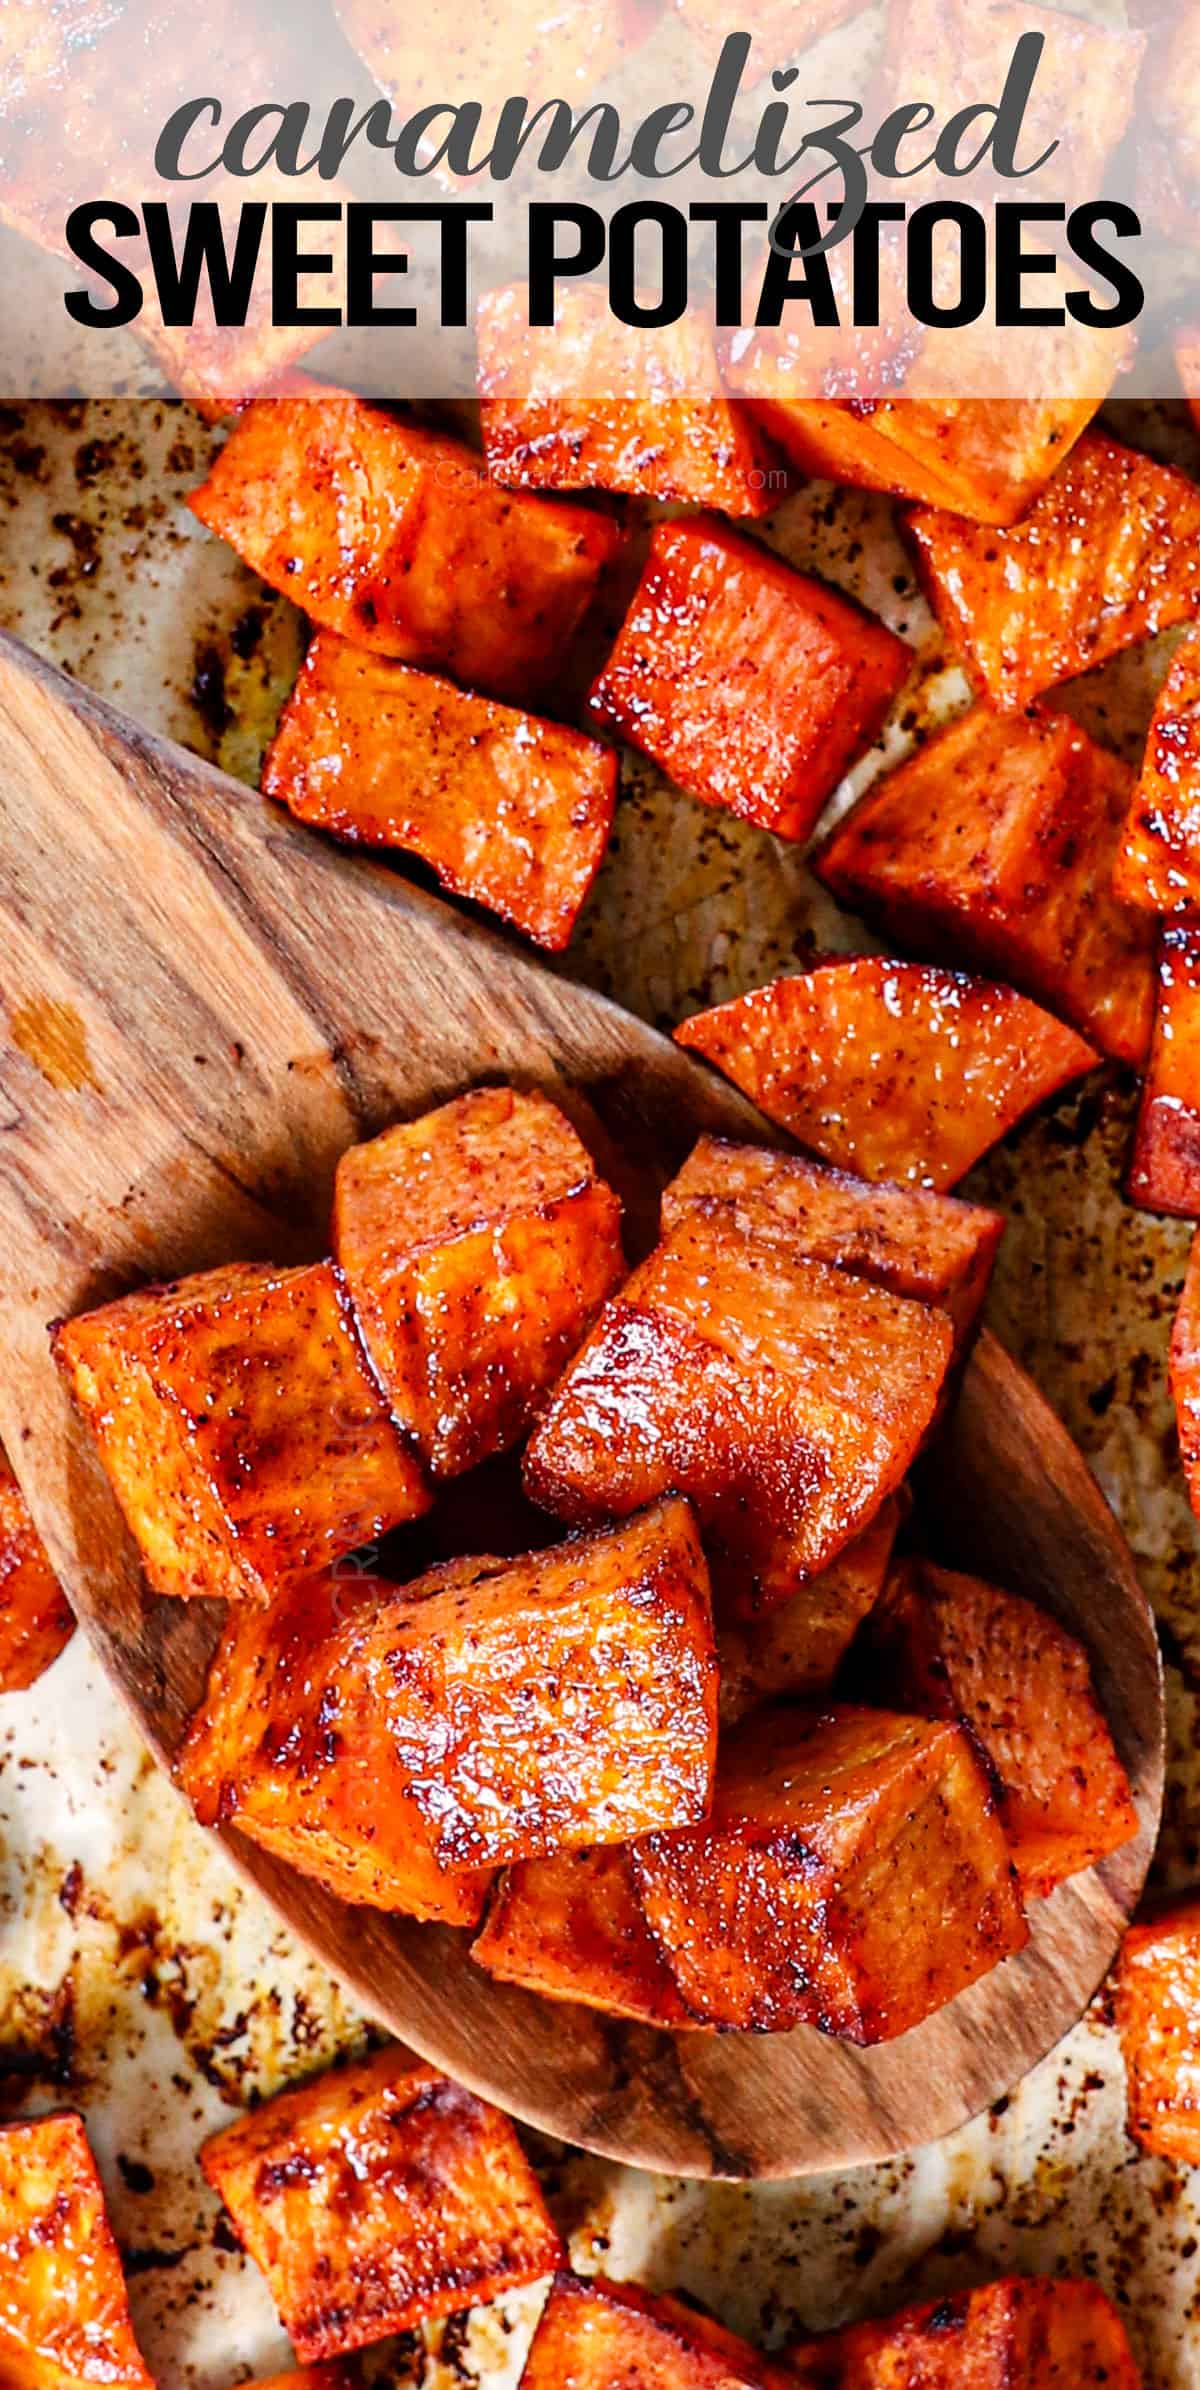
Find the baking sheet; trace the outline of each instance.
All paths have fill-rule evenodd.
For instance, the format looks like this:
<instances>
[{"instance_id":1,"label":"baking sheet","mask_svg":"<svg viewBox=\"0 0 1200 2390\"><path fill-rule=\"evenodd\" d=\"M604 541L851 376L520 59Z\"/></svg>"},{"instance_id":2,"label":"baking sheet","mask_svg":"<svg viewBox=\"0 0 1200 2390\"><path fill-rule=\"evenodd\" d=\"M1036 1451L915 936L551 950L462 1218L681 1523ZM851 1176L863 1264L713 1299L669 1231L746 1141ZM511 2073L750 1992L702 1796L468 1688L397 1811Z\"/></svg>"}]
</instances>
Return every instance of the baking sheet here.
<instances>
[{"instance_id":1,"label":"baking sheet","mask_svg":"<svg viewBox=\"0 0 1200 2390\"><path fill-rule=\"evenodd\" d=\"M354 2043L362 2028L336 1990L242 1886L147 1761L77 1638L38 1689L0 1700L0 2067L7 2110L69 2098L86 2110L112 2200L141 2341L159 2383L209 2390L276 2367L287 2353L263 2285L235 2248L194 2162L198 2141L253 2091L267 2092ZM1091 2273L1120 2301L1153 2385L1200 2385L1200 2178L1136 2154L1123 2135L1120 2065L1102 1994L1087 2019L1010 2099L962 2133L906 2161L801 2185L737 2186L665 2182L577 2153L539 2149L545 2182L578 2261L693 2293L738 2329L770 2339L1016 2268ZM250 779L300 652L300 622L181 510L180 495L200 477L214 436L183 407L116 402L0 409L0 621L147 722ZM1131 1212L1118 1197L1133 1085L1112 1072L1037 1119L968 1182L1011 1214L989 1316L1065 1417L1123 1520L1161 1623L1171 1709L1171 1786L1158 1874L1174 1884L1200 1876L1200 1797L1195 1686L1200 1685L1200 1550L1175 1463L1164 1359L1188 1229ZM612 852L566 967L662 1025L827 947L863 942L816 887L796 850L694 804L630 759ZM865 599L921 648L894 743L962 702L963 689L916 594L886 500L815 486L788 501L767 532L787 554ZM466 2381L497 2390L516 2380L536 2299L392 2347L383 2370L434 2390ZM1068 702L1097 733L1136 753L1167 641L1077 685ZM1115 430L1200 471L1200 453L1181 408L1112 413Z\"/></svg>"}]
</instances>

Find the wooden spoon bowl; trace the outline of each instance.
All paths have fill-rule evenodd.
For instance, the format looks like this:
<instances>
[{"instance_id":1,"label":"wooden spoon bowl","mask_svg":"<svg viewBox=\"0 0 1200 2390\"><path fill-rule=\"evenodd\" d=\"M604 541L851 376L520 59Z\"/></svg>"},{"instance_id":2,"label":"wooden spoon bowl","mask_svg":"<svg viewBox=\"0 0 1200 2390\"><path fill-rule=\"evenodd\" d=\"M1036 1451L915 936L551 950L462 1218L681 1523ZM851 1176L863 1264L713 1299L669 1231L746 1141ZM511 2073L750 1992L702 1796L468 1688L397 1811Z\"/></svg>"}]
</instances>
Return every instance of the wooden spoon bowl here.
<instances>
[{"instance_id":1,"label":"wooden spoon bowl","mask_svg":"<svg viewBox=\"0 0 1200 2390\"><path fill-rule=\"evenodd\" d=\"M764 1140L773 1134L742 1099L651 1029L371 862L346 857L234 782L138 729L9 640L0 640L0 945L6 1018L0 1074L0 1432L84 1629L158 1759L168 1765L199 1692L220 1616L217 1605L172 1603L150 1595L106 1482L49 1359L47 1323L135 1284L249 1255L291 1260L323 1250L335 1161L352 1142L488 1077L544 1087L568 1108L625 1194L645 1243L657 1191L702 1129ZM498 1985L470 1963L465 1935L345 1905L230 1831L223 1836L233 1860L370 2015L469 2086L550 2133L632 2164L688 2175L793 2176L891 2155L946 2133L1007 2091L1072 2027L1109 1965L1150 1863L1163 1790L1163 1702L1157 1638L1124 1541L1078 1451L1023 1372L984 1334L925 1482L926 1528L935 1551L1039 1599L1083 1640L1138 1803L1137 1840L1033 1908L1030 1945L901 2041L864 2052L801 2029L782 2037L668 2035Z\"/></svg>"}]
</instances>

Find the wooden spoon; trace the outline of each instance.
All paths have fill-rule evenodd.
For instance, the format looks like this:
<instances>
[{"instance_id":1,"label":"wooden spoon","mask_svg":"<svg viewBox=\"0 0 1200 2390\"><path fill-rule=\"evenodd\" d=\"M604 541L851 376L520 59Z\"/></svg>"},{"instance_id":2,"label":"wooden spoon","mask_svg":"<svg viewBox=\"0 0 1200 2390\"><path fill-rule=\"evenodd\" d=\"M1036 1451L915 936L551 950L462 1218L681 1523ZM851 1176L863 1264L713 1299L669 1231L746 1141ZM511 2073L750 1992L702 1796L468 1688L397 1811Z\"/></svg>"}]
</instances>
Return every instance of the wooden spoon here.
<instances>
[{"instance_id":1,"label":"wooden spoon","mask_svg":"<svg viewBox=\"0 0 1200 2390\"><path fill-rule=\"evenodd\" d=\"M50 1363L46 1323L136 1283L252 1254L288 1260L323 1250L334 1164L347 1144L489 1076L544 1086L565 1102L643 1205L702 1130L770 1137L750 1106L663 1037L376 864L340 853L244 788L139 729L9 640L0 639L0 948L5 1018L0 1080L0 1432L82 1624L158 1759L168 1764L200 1690L220 1611L152 1597L96 1460ZM1163 1695L1156 1635L1125 1544L1077 1450L1020 1368L985 1334L946 1432L929 1527L938 1552L1039 1598L1084 1640L1137 1800L1142 1830L1126 1849L1033 1908L1030 1947L899 2042L864 2053L804 2029L780 2038L677 2036L615 2022L494 1983L469 1962L465 1935L346 1906L229 1831L229 1854L368 2013L459 2079L540 2128L631 2163L675 2173L737 2177L796 2175L893 2154L948 2132L1006 2091L1072 2026L1105 1972L1142 1885L1156 1833L1162 1791Z\"/></svg>"}]
</instances>

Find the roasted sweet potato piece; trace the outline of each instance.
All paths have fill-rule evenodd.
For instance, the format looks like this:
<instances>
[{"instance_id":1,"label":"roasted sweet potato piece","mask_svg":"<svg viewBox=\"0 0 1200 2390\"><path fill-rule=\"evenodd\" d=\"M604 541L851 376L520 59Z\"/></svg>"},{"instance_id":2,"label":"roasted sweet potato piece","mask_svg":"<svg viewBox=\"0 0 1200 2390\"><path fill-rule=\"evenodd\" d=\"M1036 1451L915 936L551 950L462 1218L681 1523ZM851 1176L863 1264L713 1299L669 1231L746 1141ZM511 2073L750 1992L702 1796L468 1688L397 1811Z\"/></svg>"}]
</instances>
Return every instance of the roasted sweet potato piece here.
<instances>
[{"instance_id":1,"label":"roasted sweet potato piece","mask_svg":"<svg viewBox=\"0 0 1200 2390\"><path fill-rule=\"evenodd\" d=\"M1025 1897L1046 1895L1062 1880L1122 1847L1139 1829L1129 1783L1095 1693L1086 1650L1041 1608L1017 1595L961 1573L914 1561L896 1572L883 1599L872 1611L852 1659L854 1685L865 1693L921 1715L956 1721L970 1732L988 1764L1005 1834Z\"/></svg>"},{"instance_id":2,"label":"roasted sweet potato piece","mask_svg":"<svg viewBox=\"0 0 1200 2390\"><path fill-rule=\"evenodd\" d=\"M688 793L788 839L804 839L845 768L873 741L912 661L911 650L881 623L823 584L799 574L764 547L703 516L656 526L645 571L612 653L590 692L592 712L648 755Z\"/></svg>"},{"instance_id":3,"label":"roasted sweet potato piece","mask_svg":"<svg viewBox=\"0 0 1200 2390\"><path fill-rule=\"evenodd\" d=\"M801 976L779 979L682 1022L675 1040L708 1059L805 1147L867 1181L888 1180L939 1190L949 1188L1027 1112L1096 1065L1099 1056L1075 1032L1010 987L919 964L864 955L829 960Z\"/></svg>"},{"instance_id":4,"label":"roasted sweet potato piece","mask_svg":"<svg viewBox=\"0 0 1200 2390\"><path fill-rule=\"evenodd\" d=\"M348 1901L457 1925L477 1923L490 1876L482 1869L443 1870L399 1759L381 1671L399 1596L393 1584L349 1571L308 1581L266 1606L241 1603L232 1609L210 1670L204 1702L191 1722L175 1771L202 1824L234 1821L249 1837Z\"/></svg>"},{"instance_id":5,"label":"roasted sweet potato piece","mask_svg":"<svg viewBox=\"0 0 1200 2390\"><path fill-rule=\"evenodd\" d=\"M1154 709L1139 777L1134 790L1113 877L1121 897L1161 914L1200 910L1200 629L1188 632L1176 649Z\"/></svg>"},{"instance_id":6,"label":"roasted sweet potato piece","mask_svg":"<svg viewBox=\"0 0 1200 2390\"><path fill-rule=\"evenodd\" d=\"M56 2113L0 2127L0 2380L7 2390L75 2390L84 2385L105 2385L114 2390L152 2390L151 2379L135 2341L120 2258L82 2118L72 2113Z\"/></svg>"},{"instance_id":7,"label":"roasted sweet potato piece","mask_svg":"<svg viewBox=\"0 0 1200 2390\"><path fill-rule=\"evenodd\" d=\"M430 1498L416 1458L390 1417L363 1357L340 1274L329 1261L292 1270L241 1262L135 1293L55 1327L55 1354L91 1431L154 1588L165 1595L260 1596L319 1568L426 1508Z\"/></svg>"},{"instance_id":8,"label":"roasted sweet potato piece","mask_svg":"<svg viewBox=\"0 0 1200 2390\"><path fill-rule=\"evenodd\" d=\"M793 2344L786 2353L793 2380L805 2390L1142 2390L1121 2317L1103 2291L1092 2282L1013 2277L901 2310L890 2317Z\"/></svg>"},{"instance_id":9,"label":"roasted sweet potato piece","mask_svg":"<svg viewBox=\"0 0 1200 2390\"><path fill-rule=\"evenodd\" d=\"M712 2024L765 2032L807 2023L863 2045L893 2038L915 2025L1026 1941L1027 1931L1009 1856L981 1763L962 1729L850 1706L823 1711L789 1705L756 1712L723 1741L711 1816L698 1827L643 1838L632 1847L634 1874L643 1908L689 2009Z\"/></svg>"},{"instance_id":10,"label":"roasted sweet potato piece","mask_svg":"<svg viewBox=\"0 0 1200 2390\"><path fill-rule=\"evenodd\" d=\"M518 1440L624 1271L618 1202L562 1113L544 1097L501 1088L478 1090L348 1151L337 1168L334 1245L354 1301L363 1337L394 1414L410 1430L436 1476L457 1474Z\"/></svg>"},{"instance_id":11,"label":"roasted sweet potato piece","mask_svg":"<svg viewBox=\"0 0 1200 2390\"><path fill-rule=\"evenodd\" d=\"M240 2239L263 2273L299 2358L307 2363L336 2356L433 2317L486 2301L555 2269L563 2250L510 2120L394 2045L277 2096L209 2140L199 2153L204 2174L227 2208Z\"/></svg>"},{"instance_id":12,"label":"roasted sweet potato piece","mask_svg":"<svg viewBox=\"0 0 1200 2390\"><path fill-rule=\"evenodd\" d=\"M526 1452L525 1481L535 1501L575 1523L623 1515L673 1486L689 1495L706 1532L723 1606L768 1607L823 1570L865 1528L906 1472L936 1409L953 1344L946 1316L806 1256L782 1234L761 1238L740 1225L733 1205L716 1203L684 1216L610 1304L562 1381Z\"/></svg>"},{"instance_id":13,"label":"roasted sweet potato piece","mask_svg":"<svg viewBox=\"0 0 1200 2390\"><path fill-rule=\"evenodd\" d=\"M917 508L908 519L926 592L948 636L965 650L975 677L996 704L1019 710L1045 690L1098 664L1111 654L1200 611L1200 488L1184 474L1094 432L1087 432L1019 524L1003 531L985 528L954 515Z\"/></svg>"},{"instance_id":14,"label":"roasted sweet potato piece","mask_svg":"<svg viewBox=\"0 0 1200 2390\"><path fill-rule=\"evenodd\" d=\"M1143 1084L1127 1184L1129 1200L1147 1210L1200 1220L1200 929L1169 921L1162 930L1158 967L1158 1005L1148 1071Z\"/></svg>"},{"instance_id":15,"label":"roasted sweet potato piece","mask_svg":"<svg viewBox=\"0 0 1200 2390\"><path fill-rule=\"evenodd\" d=\"M521 2380L521 2390L633 2390L789 2390L789 2377L734 2334L673 2298L653 2296L630 2284L560 2275L555 2280L534 2337Z\"/></svg>"},{"instance_id":16,"label":"roasted sweet potato piece","mask_svg":"<svg viewBox=\"0 0 1200 2390\"><path fill-rule=\"evenodd\" d=\"M1196 2020L1200 2005L1200 1899L1188 1898L1131 1928L1125 1937L1116 1968L1116 2016L1126 2070L1128 2131L1144 2150L1187 2165L1200 2164L1200 2052L1197 2047Z\"/></svg>"},{"instance_id":17,"label":"roasted sweet potato piece","mask_svg":"<svg viewBox=\"0 0 1200 2390\"><path fill-rule=\"evenodd\" d=\"M788 1698L812 1699L827 1691L856 1632L882 1592L902 1511L902 1498L890 1497L867 1529L822 1572L768 1612L744 1623L726 1619L718 1634L721 1726L723 1730L765 1702Z\"/></svg>"},{"instance_id":18,"label":"roasted sweet potato piece","mask_svg":"<svg viewBox=\"0 0 1200 2390\"><path fill-rule=\"evenodd\" d=\"M1137 1065L1146 1058L1153 1018L1153 943L1149 923L1110 893L1111 871L1131 786L1127 767L1088 738L1069 717L1038 713L1010 717L977 705L872 787L833 832L816 861L818 873L840 901L878 922L897 942L938 960L949 946L968 963L1007 979L1066 1018L1103 1053Z\"/></svg>"},{"instance_id":19,"label":"roasted sweet potato piece","mask_svg":"<svg viewBox=\"0 0 1200 2390\"><path fill-rule=\"evenodd\" d=\"M987 524L1008 525L1020 519L1088 425L1104 393L1075 400L896 396L865 401L834 396L788 397L779 355L761 341L752 348L736 380L762 425L796 467L811 477L874 489Z\"/></svg>"},{"instance_id":20,"label":"roasted sweet potato piece","mask_svg":"<svg viewBox=\"0 0 1200 2390\"><path fill-rule=\"evenodd\" d=\"M840 1268L900 1295L947 1311L960 1348L969 1337L984 1301L1004 1223L1003 1214L955 1198L891 1184L871 1185L844 1172L796 1157L704 1136L662 1196L662 1221L667 1231L688 1214L717 1201L732 1203L739 1222L752 1234L782 1235L809 1259Z\"/></svg>"},{"instance_id":21,"label":"roasted sweet potato piece","mask_svg":"<svg viewBox=\"0 0 1200 2390\"><path fill-rule=\"evenodd\" d=\"M542 330L529 327L527 291L521 286L493 290L482 298L477 313L478 381L487 469L503 486L567 490L595 488L713 507L736 517L766 516L782 501L789 478L746 408L723 395L711 327L694 311L649 339L617 323L598 285L570 284L560 293L555 326Z\"/></svg>"},{"instance_id":22,"label":"roasted sweet potato piece","mask_svg":"<svg viewBox=\"0 0 1200 2390\"><path fill-rule=\"evenodd\" d=\"M68 1642L74 1630L74 1616L48 1560L46 1552L5 1454L0 1448L0 1693L27 1689L44 1673Z\"/></svg>"},{"instance_id":23,"label":"roasted sweet potato piece","mask_svg":"<svg viewBox=\"0 0 1200 2390\"><path fill-rule=\"evenodd\" d=\"M554 685L569 641L622 534L610 518L579 505L501 492L488 482L479 458L451 437L399 420L346 394L313 385L301 396L255 401L238 420L206 481L188 500L198 518L233 546L252 570L303 607L318 623L384 655L443 670L498 697L522 703Z\"/></svg>"},{"instance_id":24,"label":"roasted sweet potato piece","mask_svg":"<svg viewBox=\"0 0 1200 2390\"><path fill-rule=\"evenodd\" d=\"M513 0L500 12L486 0L461 0L451 31L437 17L398 16L392 0L335 0L335 12L346 36L382 87L400 101L405 119L430 106L434 113L430 145L440 143L445 127L439 120L449 103L477 102L483 111L483 129L471 143L472 155L484 156L496 115L513 91L562 95L571 102L588 101L648 32L654 9L635 0L552 0ZM459 179L452 159L442 167L452 181Z\"/></svg>"},{"instance_id":25,"label":"roasted sweet potato piece","mask_svg":"<svg viewBox=\"0 0 1200 2390\"><path fill-rule=\"evenodd\" d=\"M490 1897L483 1926L472 1947L472 1957L491 1974L553 1999L576 2001L610 2014L678 2030L691 2022L666 1963L647 1926L635 1891L627 1849L613 1846L522 1862L505 1870Z\"/></svg>"},{"instance_id":26,"label":"roasted sweet potato piece","mask_svg":"<svg viewBox=\"0 0 1200 2390\"><path fill-rule=\"evenodd\" d=\"M1200 1232L1192 1241L1182 1296L1171 1334L1169 1372L1176 1417L1181 1461L1193 1510L1200 1518Z\"/></svg>"},{"instance_id":27,"label":"roasted sweet potato piece","mask_svg":"<svg viewBox=\"0 0 1200 2390\"><path fill-rule=\"evenodd\" d=\"M262 787L300 819L351 842L398 848L420 855L446 887L489 908L553 951L565 947L604 855L614 811L617 774L616 751L559 725L463 691L445 680L351 645L330 632L316 634L263 765Z\"/></svg>"},{"instance_id":28,"label":"roasted sweet potato piece","mask_svg":"<svg viewBox=\"0 0 1200 2390\"><path fill-rule=\"evenodd\" d=\"M335 2360L329 2362L296 2369L267 2378L257 2379L251 2386L251 2390L354 2390L355 2377L351 2368Z\"/></svg>"}]
</instances>

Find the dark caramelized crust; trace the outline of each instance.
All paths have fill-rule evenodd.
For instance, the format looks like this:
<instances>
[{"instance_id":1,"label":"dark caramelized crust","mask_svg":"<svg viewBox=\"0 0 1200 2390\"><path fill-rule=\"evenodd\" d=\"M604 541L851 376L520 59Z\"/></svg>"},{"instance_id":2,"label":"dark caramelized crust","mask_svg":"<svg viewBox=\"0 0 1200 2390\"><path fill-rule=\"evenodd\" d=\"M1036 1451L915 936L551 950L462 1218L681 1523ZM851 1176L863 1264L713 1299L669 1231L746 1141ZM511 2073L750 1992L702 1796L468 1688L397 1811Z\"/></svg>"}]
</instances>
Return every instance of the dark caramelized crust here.
<instances>
[{"instance_id":1,"label":"dark caramelized crust","mask_svg":"<svg viewBox=\"0 0 1200 2390\"><path fill-rule=\"evenodd\" d=\"M0 2127L0 2381L13 2390L79 2390L80 2385L108 2385L110 2390L152 2390L152 2382L135 2341L120 2258L82 2118L72 2113L56 2113Z\"/></svg>"},{"instance_id":2,"label":"dark caramelized crust","mask_svg":"<svg viewBox=\"0 0 1200 2390\"><path fill-rule=\"evenodd\" d=\"M472 1957L492 1975L554 1999L579 2002L608 2014L675 2029L692 2023L667 1966L648 1928L634 1888L628 1850L617 1845L522 1862L504 1870L490 1897L483 1926L472 1947Z\"/></svg>"},{"instance_id":3,"label":"dark caramelized crust","mask_svg":"<svg viewBox=\"0 0 1200 2390\"><path fill-rule=\"evenodd\" d=\"M1179 642L1158 696L1114 874L1119 895L1160 915L1200 910L1200 631L1190 631Z\"/></svg>"},{"instance_id":4,"label":"dark caramelized crust","mask_svg":"<svg viewBox=\"0 0 1200 2390\"><path fill-rule=\"evenodd\" d=\"M765 1702L787 1698L811 1699L827 1690L864 1617L870 1613L883 1589L903 1506L903 1495L889 1497L867 1529L825 1569L773 1608L746 1621L727 1619L719 1629L720 1713L722 1731Z\"/></svg>"},{"instance_id":5,"label":"dark caramelized crust","mask_svg":"<svg viewBox=\"0 0 1200 2390\"><path fill-rule=\"evenodd\" d=\"M521 2381L521 2390L788 2390L789 2376L734 2334L674 2298L650 2295L633 2284L561 2275L556 2278L533 2341Z\"/></svg>"},{"instance_id":6,"label":"dark caramelized crust","mask_svg":"<svg viewBox=\"0 0 1200 2390\"><path fill-rule=\"evenodd\" d=\"M72 1636L75 1622L69 1603L51 1568L43 1544L4 1453L0 1449L0 1693L28 1689L51 1664Z\"/></svg>"},{"instance_id":7,"label":"dark caramelized crust","mask_svg":"<svg viewBox=\"0 0 1200 2390\"><path fill-rule=\"evenodd\" d=\"M1141 2390L1140 2379L1120 2316L1103 2291L1092 2282L1013 2277L900 2310L892 2316L791 2345L787 2360L797 2390Z\"/></svg>"}]
</instances>

